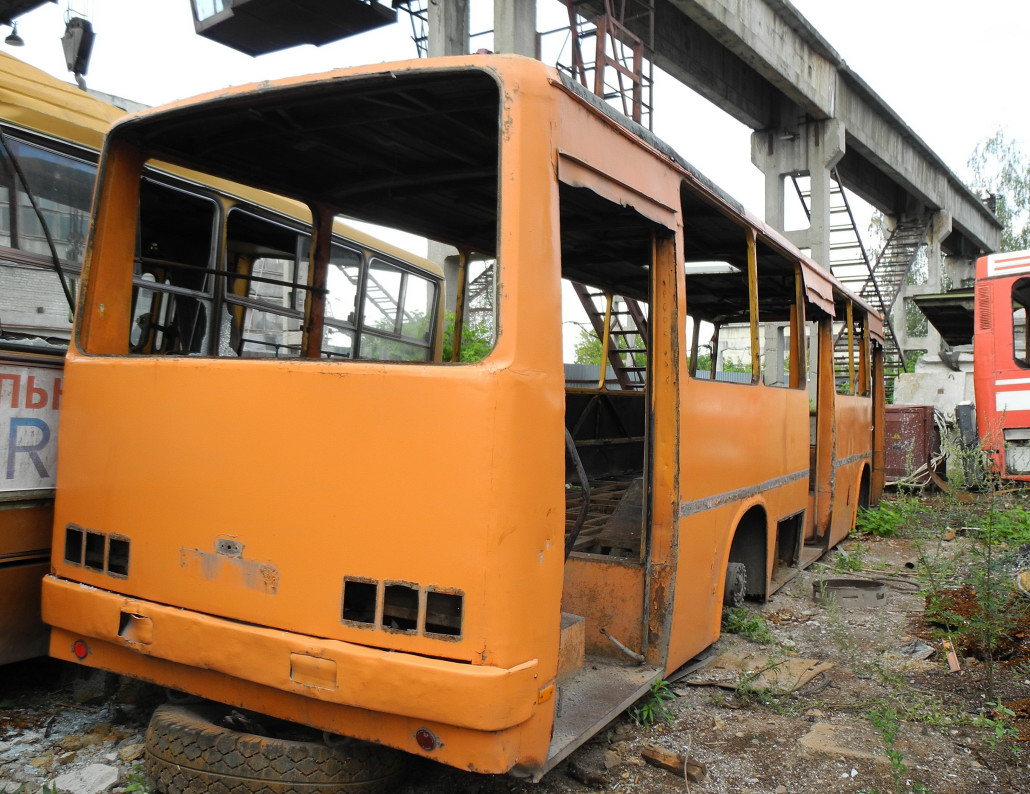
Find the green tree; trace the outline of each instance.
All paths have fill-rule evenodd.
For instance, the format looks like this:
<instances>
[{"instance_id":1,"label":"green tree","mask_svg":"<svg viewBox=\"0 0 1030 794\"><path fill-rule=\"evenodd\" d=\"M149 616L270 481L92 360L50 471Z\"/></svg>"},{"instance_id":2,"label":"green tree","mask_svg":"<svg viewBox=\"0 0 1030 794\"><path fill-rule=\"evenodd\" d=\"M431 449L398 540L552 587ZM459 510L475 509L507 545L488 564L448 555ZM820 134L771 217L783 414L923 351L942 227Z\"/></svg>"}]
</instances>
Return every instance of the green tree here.
<instances>
[{"instance_id":1,"label":"green tree","mask_svg":"<svg viewBox=\"0 0 1030 794\"><path fill-rule=\"evenodd\" d=\"M465 363L471 363L479 361L486 357L493 349L495 341L493 331L485 322L465 321L462 327L461 352L458 361ZM450 362L452 357L455 313L448 310L445 315L445 326L442 356L444 362Z\"/></svg>"},{"instance_id":2,"label":"green tree","mask_svg":"<svg viewBox=\"0 0 1030 794\"><path fill-rule=\"evenodd\" d=\"M1003 225L1001 251L1020 250L1030 248L1030 161L1017 142L1007 139L1003 131L999 130L993 136L980 142L969 159L967 165L972 176L970 188L981 196L994 196L996 215Z\"/></svg>"},{"instance_id":3,"label":"green tree","mask_svg":"<svg viewBox=\"0 0 1030 794\"><path fill-rule=\"evenodd\" d=\"M710 353L705 353L699 352L697 361L696 372L701 373L710 373L712 364Z\"/></svg>"},{"instance_id":4,"label":"green tree","mask_svg":"<svg viewBox=\"0 0 1030 794\"><path fill-rule=\"evenodd\" d=\"M601 339L590 329L581 326L579 330L580 335L574 347L574 364L601 365L603 350ZM619 337L612 342L619 345L619 350L631 349L640 351L644 346L644 340L638 335L634 334L628 337ZM645 353L637 352L632 354L633 366L643 367L647 365L647 357ZM623 353L624 362L627 354Z\"/></svg>"},{"instance_id":5,"label":"green tree","mask_svg":"<svg viewBox=\"0 0 1030 794\"><path fill-rule=\"evenodd\" d=\"M594 365L600 366L602 355L602 346L600 338L591 330L584 327L579 327L579 338L575 344L574 349L575 358L573 362L577 364Z\"/></svg>"}]
</instances>

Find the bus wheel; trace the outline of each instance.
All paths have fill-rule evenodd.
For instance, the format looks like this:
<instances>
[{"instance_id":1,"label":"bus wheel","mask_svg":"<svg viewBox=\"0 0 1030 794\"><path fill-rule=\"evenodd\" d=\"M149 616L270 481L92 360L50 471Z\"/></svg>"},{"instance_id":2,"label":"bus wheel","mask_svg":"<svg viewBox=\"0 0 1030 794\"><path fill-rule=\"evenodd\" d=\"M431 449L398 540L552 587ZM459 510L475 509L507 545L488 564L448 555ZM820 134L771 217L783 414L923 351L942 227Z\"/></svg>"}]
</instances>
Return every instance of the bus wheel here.
<instances>
[{"instance_id":1,"label":"bus wheel","mask_svg":"<svg viewBox=\"0 0 1030 794\"><path fill-rule=\"evenodd\" d=\"M269 720L260 725L227 707L206 703L193 705L166 704L158 707L149 724L146 736L145 770L158 791L168 794L204 794L212 790L229 794L331 794L351 794L394 790L404 774L408 759L405 753L365 742L339 739L331 745L317 740L318 732L296 725ZM276 735L259 735L223 727L222 719L230 715L239 719L245 730L259 730ZM276 730L265 730L264 725L274 725Z\"/></svg>"},{"instance_id":2,"label":"bus wheel","mask_svg":"<svg viewBox=\"0 0 1030 794\"><path fill-rule=\"evenodd\" d=\"M747 590L747 571L744 563L729 562L727 566L724 590L724 606L733 607L740 606L744 602Z\"/></svg>"}]
</instances>

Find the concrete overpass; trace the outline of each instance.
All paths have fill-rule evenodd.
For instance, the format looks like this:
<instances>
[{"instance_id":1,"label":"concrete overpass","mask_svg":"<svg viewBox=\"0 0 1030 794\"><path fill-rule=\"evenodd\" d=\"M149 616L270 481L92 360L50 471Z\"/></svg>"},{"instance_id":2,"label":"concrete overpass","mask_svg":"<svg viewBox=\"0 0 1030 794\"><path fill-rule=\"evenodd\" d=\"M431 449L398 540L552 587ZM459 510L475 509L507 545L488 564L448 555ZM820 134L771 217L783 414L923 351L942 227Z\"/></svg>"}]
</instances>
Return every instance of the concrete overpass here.
<instances>
[{"instance_id":1,"label":"concrete overpass","mask_svg":"<svg viewBox=\"0 0 1030 794\"><path fill-rule=\"evenodd\" d=\"M805 141L811 146L821 133L823 140L841 147L836 167L847 188L889 216L899 218L916 213L944 211L951 216L952 230L944 243L946 252L967 258L998 247L1001 229L996 219L903 120L852 70L827 42L787 0L655 0L655 64L757 132L753 148L758 167L778 156L799 161L805 155L797 141Z\"/></svg>"},{"instance_id":2,"label":"concrete overpass","mask_svg":"<svg viewBox=\"0 0 1030 794\"><path fill-rule=\"evenodd\" d=\"M966 258L997 249L1001 228L994 216L912 129L845 62L788 0L654 0L654 64L756 132L753 147L755 164L768 174L779 164L793 166L786 173L806 173L818 164L835 166L847 189L892 218L943 210L950 218L951 231L944 244L945 252ZM467 50L466 0L445 0L428 4L430 54L448 54ZM498 50L533 54L534 17L531 3L517 0L495 0L495 45ZM574 4L578 13L594 19L604 12L604 0L580 0ZM637 19L626 26L646 40L645 22ZM767 220L775 224L778 213L767 201Z\"/></svg>"}]
</instances>

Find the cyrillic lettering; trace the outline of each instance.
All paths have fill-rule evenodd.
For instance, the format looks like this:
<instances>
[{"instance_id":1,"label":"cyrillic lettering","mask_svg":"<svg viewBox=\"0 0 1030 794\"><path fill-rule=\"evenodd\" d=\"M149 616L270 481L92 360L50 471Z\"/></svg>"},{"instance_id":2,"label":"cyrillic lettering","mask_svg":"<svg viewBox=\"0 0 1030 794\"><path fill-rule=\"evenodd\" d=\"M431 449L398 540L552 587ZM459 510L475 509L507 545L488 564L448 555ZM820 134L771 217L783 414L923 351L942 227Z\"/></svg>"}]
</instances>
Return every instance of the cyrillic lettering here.
<instances>
[{"instance_id":1,"label":"cyrillic lettering","mask_svg":"<svg viewBox=\"0 0 1030 794\"><path fill-rule=\"evenodd\" d=\"M21 380L20 375L9 373L0 374L0 398L2 398L5 380L10 382L12 386L11 399L11 408L14 409L18 408L18 399L20 391Z\"/></svg>"},{"instance_id":2,"label":"cyrillic lettering","mask_svg":"<svg viewBox=\"0 0 1030 794\"><path fill-rule=\"evenodd\" d=\"M38 409L45 408L47 404L49 396L45 388L41 389L35 386L35 375L29 375L27 380L25 394L25 404L28 409Z\"/></svg>"},{"instance_id":3,"label":"cyrillic lettering","mask_svg":"<svg viewBox=\"0 0 1030 794\"><path fill-rule=\"evenodd\" d=\"M62 378L55 378L53 383L52 392L52 407L54 411L59 410L62 393Z\"/></svg>"}]
</instances>

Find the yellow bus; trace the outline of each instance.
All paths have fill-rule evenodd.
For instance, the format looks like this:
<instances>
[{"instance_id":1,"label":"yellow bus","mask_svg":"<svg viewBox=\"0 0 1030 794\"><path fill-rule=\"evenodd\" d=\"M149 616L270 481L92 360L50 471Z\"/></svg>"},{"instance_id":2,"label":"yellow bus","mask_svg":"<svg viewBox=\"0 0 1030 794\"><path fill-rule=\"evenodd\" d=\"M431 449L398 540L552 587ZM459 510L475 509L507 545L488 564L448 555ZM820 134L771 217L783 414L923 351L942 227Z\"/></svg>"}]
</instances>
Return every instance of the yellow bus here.
<instances>
[{"instance_id":1,"label":"yellow bus","mask_svg":"<svg viewBox=\"0 0 1030 794\"><path fill-rule=\"evenodd\" d=\"M68 354L52 568L42 593L54 657L142 678L227 705L395 748L458 767L538 779L648 689L718 639L723 604L763 598L850 530L859 504L876 501L882 482L882 329L880 316L787 242L708 182L672 150L549 67L517 56L473 56L372 66L245 87L135 115L114 126L104 147L73 341ZM269 359L232 342L239 318L212 324L206 346L162 350L139 346L135 335L154 313L136 268L149 256L134 210L147 197L149 167L166 162L306 202L315 227L302 302L296 303L297 356ZM394 361L384 351L338 360L327 341L342 319L333 249L321 234L340 215L394 227L456 249L459 313L471 298L469 261L492 260L489 352L463 362L460 326L448 361ZM588 316L620 387L566 388L562 322L576 306ZM224 256L229 311L247 278ZM172 272L196 272L182 251L162 250L157 258ZM222 237L215 234L192 261L217 261ZM151 758L160 781L170 762L158 753ZM394 342L404 337L405 320L397 315Z\"/></svg>"},{"instance_id":2,"label":"yellow bus","mask_svg":"<svg viewBox=\"0 0 1030 794\"><path fill-rule=\"evenodd\" d=\"M49 630L40 618L40 581L49 568L59 420L63 395L63 359L71 335L73 307L87 231L98 155L106 129L125 111L0 53L0 465L0 632L0 665L47 654ZM236 282L217 307L226 323L235 324L232 345L253 355L293 355L297 348L297 321L303 286L282 283L284 271L303 278L304 249L310 237L310 214L304 206L219 181L182 172L149 173L140 213L146 222L147 255L140 260L135 277L142 286L136 324L132 332L134 350L163 355L177 351L198 352L215 316L202 283L218 277L213 264L188 252L174 253L194 269L170 268L159 260L199 236L209 239L215 232L215 217L228 217L233 238L227 245L253 278ZM332 246L346 290L362 295L367 312L333 321L325 344L334 357L357 354L358 347L388 347L395 356L427 360L441 337L436 328L442 276L436 266L339 223ZM424 332L415 336L378 327L394 316L398 278L405 281Z\"/></svg>"},{"instance_id":3,"label":"yellow bus","mask_svg":"<svg viewBox=\"0 0 1030 794\"><path fill-rule=\"evenodd\" d=\"M0 620L0 665L47 654L48 631L40 616L40 583L49 566L58 417L62 393L62 362L71 332L73 294L85 242L97 157L106 128L125 112L4 54L0 54L0 466Z\"/></svg>"}]
</instances>

